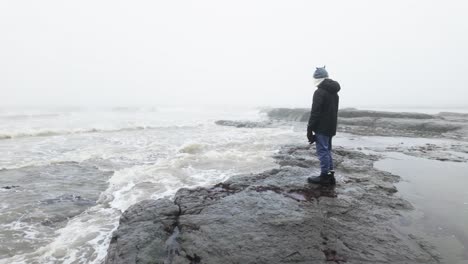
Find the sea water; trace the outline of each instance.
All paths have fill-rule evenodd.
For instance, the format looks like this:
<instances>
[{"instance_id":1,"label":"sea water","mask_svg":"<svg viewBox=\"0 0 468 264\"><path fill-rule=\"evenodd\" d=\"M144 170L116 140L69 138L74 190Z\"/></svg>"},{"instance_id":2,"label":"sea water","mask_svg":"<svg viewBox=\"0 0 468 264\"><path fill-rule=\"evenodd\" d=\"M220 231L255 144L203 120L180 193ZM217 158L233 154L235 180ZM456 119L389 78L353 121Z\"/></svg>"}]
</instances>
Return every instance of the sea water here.
<instances>
[{"instance_id":1,"label":"sea water","mask_svg":"<svg viewBox=\"0 0 468 264\"><path fill-rule=\"evenodd\" d=\"M204 186L222 181L233 175L259 172L277 166L271 156L284 144L304 141L303 133L298 133L289 126L281 126L274 128L237 128L214 125L215 121L221 119L258 121L266 118L256 109L220 107L216 108L198 108L153 107L149 108L72 109L0 109L0 263L103 263L111 235L118 226L119 217L128 207L145 199L171 198L179 188L186 187Z\"/></svg>"},{"instance_id":2,"label":"sea water","mask_svg":"<svg viewBox=\"0 0 468 264\"><path fill-rule=\"evenodd\" d=\"M307 144L305 137L305 124L278 125L270 128L238 128L214 125L215 121L220 119L258 121L267 119L259 109L234 107L200 108L155 107L139 108L118 107L97 109L81 108L30 108L0 109L0 263L102 263L113 231L118 227L119 217L128 207L145 199L171 198L179 188L202 186L218 183L236 174L254 173L277 167L272 157L284 144ZM434 243L444 258L463 262L466 243L466 163L455 164L389 153L387 147L394 149L403 146L423 146L428 143L439 145L448 143L443 139L370 137L339 133L334 140L334 146L342 146L364 152L382 154L384 159L376 163L376 167L403 176L398 186L400 196L411 201L415 208L409 232L421 231L420 235ZM414 228L421 225L432 227L433 223L439 223L442 240L434 240L430 234L435 228ZM426 221L428 215L438 221Z\"/></svg>"}]
</instances>

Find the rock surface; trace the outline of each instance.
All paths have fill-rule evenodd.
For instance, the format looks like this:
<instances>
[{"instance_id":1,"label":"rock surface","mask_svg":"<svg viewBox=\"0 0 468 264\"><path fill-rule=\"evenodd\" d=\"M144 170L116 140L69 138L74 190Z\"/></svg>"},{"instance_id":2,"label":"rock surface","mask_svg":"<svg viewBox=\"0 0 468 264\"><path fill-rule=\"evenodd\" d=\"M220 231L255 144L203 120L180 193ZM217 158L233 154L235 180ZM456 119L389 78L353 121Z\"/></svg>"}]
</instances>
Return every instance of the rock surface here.
<instances>
[{"instance_id":1,"label":"rock surface","mask_svg":"<svg viewBox=\"0 0 468 264\"><path fill-rule=\"evenodd\" d=\"M108 249L108 255L105 263L174 263L217 263L427 263L439 263L439 256L430 245L413 234L406 234L398 229L397 216L402 212L412 208L409 203L395 195L397 190L393 184L398 181L399 177L373 168L373 162L380 157L340 148L333 150L337 166L337 187L323 187L305 184L307 176L315 174L318 162L311 154L308 147L286 146L275 156L280 168L253 175L239 175L212 187L179 190L173 201L165 199L143 201L129 208L122 216L118 230L114 233Z\"/></svg>"},{"instance_id":2,"label":"rock surface","mask_svg":"<svg viewBox=\"0 0 468 264\"><path fill-rule=\"evenodd\" d=\"M348 109L339 110L338 131L361 135L397 136L416 137L442 137L467 140L466 135L468 135L468 115L464 114L450 113L440 113L436 115L431 115L419 113L405 113ZM272 120L307 122L309 118L310 109L302 108L290 109L282 108L267 110L268 117Z\"/></svg>"},{"instance_id":3,"label":"rock surface","mask_svg":"<svg viewBox=\"0 0 468 264\"><path fill-rule=\"evenodd\" d=\"M245 121L225 120L219 120L215 122L215 124L223 126L230 126L240 128L261 128L270 127L272 126L272 122L261 122Z\"/></svg>"}]
</instances>

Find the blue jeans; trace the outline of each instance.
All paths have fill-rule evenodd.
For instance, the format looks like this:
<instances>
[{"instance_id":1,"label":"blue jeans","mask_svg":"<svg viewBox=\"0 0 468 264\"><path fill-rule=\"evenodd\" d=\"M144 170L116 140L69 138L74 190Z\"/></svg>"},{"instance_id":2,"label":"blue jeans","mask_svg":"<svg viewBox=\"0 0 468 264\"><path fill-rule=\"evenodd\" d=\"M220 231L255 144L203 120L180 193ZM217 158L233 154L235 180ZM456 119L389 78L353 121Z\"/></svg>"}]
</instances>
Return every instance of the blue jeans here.
<instances>
[{"instance_id":1,"label":"blue jeans","mask_svg":"<svg viewBox=\"0 0 468 264\"><path fill-rule=\"evenodd\" d=\"M327 173L331 170L333 170L333 161L331 152L332 148L332 137L327 136L320 134L316 134L316 149L317 155L320 161L321 174L322 173Z\"/></svg>"}]
</instances>

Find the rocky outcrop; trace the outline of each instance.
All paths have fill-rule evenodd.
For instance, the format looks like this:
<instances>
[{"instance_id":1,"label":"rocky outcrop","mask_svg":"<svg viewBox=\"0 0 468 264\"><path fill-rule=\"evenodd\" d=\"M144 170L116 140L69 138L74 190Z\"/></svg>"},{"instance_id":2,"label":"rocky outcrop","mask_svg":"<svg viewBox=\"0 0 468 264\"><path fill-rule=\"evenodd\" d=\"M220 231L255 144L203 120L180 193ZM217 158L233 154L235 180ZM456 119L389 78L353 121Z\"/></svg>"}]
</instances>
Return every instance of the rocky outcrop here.
<instances>
[{"instance_id":1,"label":"rocky outcrop","mask_svg":"<svg viewBox=\"0 0 468 264\"><path fill-rule=\"evenodd\" d=\"M215 122L215 124L223 126L230 126L240 128L260 128L271 127L272 123L273 122L261 122L245 121L225 120L219 120Z\"/></svg>"},{"instance_id":2,"label":"rocky outcrop","mask_svg":"<svg viewBox=\"0 0 468 264\"><path fill-rule=\"evenodd\" d=\"M268 117L272 120L283 120L288 121L307 122L309 119L310 113L310 109L302 108L273 108L275 109L265 110L265 113L266 111Z\"/></svg>"},{"instance_id":3,"label":"rocky outcrop","mask_svg":"<svg viewBox=\"0 0 468 264\"><path fill-rule=\"evenodd\" d=\"M462 114L446 113L441 113L437 115L431 115L419 113L405 113L348 109L339 110L338 131L362 135L396 136L419 137L435 137L446 136L451 138L462 139L467 135L468 127L468 117ZM307 122L310 114L310 109L299 108L295 109L278 108L269 110L267 112L268 117L272 120Z\"/></svg>"},{"instance_id":4,"label":"rocky outcrop","mask_svg":"<svg viewBox=\"0 0 468 264\"><path fill-rule=\"evenodd\" d=\"M176 244L170 244L171 233L176 231L178 219L180 215L180 207L171 201L166 199L158 200L145 200L129 208L121 217L119 227L113 235L106 260L106 263L120 263L124 264L131 263L171 263L171 257L177 250Z\"/></svg>"},{"instance_id":5,"label":"rocky outcrop","mask_svg":"<svg viewBox=\"0 0 468 264\"><path fill-rule=\"evenodd\" d=\"M388 118L411 119L431 119L436 118L436 116L427 114L420 113L398 112L375 111L369 110L360 110L353 108L346 108L344 109L340 109L339 113L339 117L346 118L372 117L377 118ZM295 108L291 109L287 108L275 108L267 111L267 115L272 119L286 120L293 121L299 121L301 122L308 121L310 112L310 109L306 108Z\"/></svg>"},{"instance_id":6,"label":"rocky outcrop","mask_svg":"<svg viewBox=\"0 0 468 264\"><path fill-rule=\"evenodd\" d=\"M378 157L337 147L334 152L337 168L338 183L336 187L322 187L306 184L306 177L316 173L318 161L313 158L308 147L286 146L275 156L280 168L253 175L240 175L211 187L179 190L173 200L164 199L143 201L129 208L122 216L118 230L114 233L109 247L106 263L188 263L339 263L438 263L438 257L429 244L417 237L399 230L395 220L401 212L412 208L409 203L395 195L396 189L393 184L399 180L398 176L373 169L373 163Z\"/></svg>"},{"instance_id":7,"label":"rocky outcrop","mask_svg":"<svg viewBox=\"0 0 468 264\"><path fill-rule=\"evenodd\" d=\"M435 144L427 143L424 145L404 147L396 147L394 146L386 148L386 151L393 152L400 152L410 156L419 157L432 160L444 161L457 162L468 162L468 144L461 142L454 141L450 144Z\"/></svg>"},{"instance_id":8,"label":"rocky outcrop","mask_svg":"<svg viewBox=\"0 0 468 264\"><path fill-rule=\"evenodd\" d=\"M339 117L348 118L369 117L384 118L388 118L411 119L431 119L435 118L435 116L427 114L422 113L402 112L396 112L378 111L366 110L348 109L344 109L339 112Z\"/></svg>"}]
</instances>

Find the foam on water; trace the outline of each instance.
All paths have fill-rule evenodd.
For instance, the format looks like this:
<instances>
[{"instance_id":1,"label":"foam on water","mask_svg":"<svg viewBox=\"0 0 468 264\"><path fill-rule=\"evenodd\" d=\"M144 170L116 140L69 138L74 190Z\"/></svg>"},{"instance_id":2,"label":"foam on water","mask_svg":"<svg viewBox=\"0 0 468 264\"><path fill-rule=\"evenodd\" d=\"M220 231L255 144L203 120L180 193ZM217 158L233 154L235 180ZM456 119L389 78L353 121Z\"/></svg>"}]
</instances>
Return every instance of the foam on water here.
<instances>
[{"instance_id":1,"label":"foam on water","mask_svg":"<svg viewBox=\"0 0 468 264\"><path fill-rule=\"evenodd\" d=\"M240 170L228 169L223 171L221 167L235 163L256 163L257 168L263 168L274 165L270 162L266 162L265 157L271 150L254 147L250 153L230 150L223 154L213 150L207 151L204 155L175 152L173 157L163 159L151 165L141 165L116 171L109 180L109 187L101 195L96 206L90 208L78 216L70 220L65 227L56 231L56 236L52 242L32 253L7 259L5 263L19 263L26 261L33 263L100 263L105 256L111 233L115 230L118 224L118 220L122 212L132 205L145 199L156 199L162 197L171 197L180 187L189 187L200 186L221 181L236 173L251 171L251 169L242 171L242 165ZM185 149L191 146L183 146L181 150ZM252 168L249 164L243 168ZM206 164L212 164L211 168ZM202 162L197 164L197 160Z\"/></svg>"},{"instance_id":2,"label":"foam on water","mask_svg":"<svg viewBox=\"0 0 468 264\"><path fill-rule=\"evenodd\" d=\"M106 133L126 131L145 130L158 129L163 127L148 126L144 125L138 126L133 126L117 128L79 128L68 130L49 130L37 129L29 131L18 132L14 131L7 134L0 134L0 139L10 139L28 137L43 137L64 135L75 134L100 133ZM173 126L176 127L183 127L181 126ZM8 133L7 131L3 133Z\"/></svg>"},{"instance_id":3,"label":"foam on water","mask_svg":"<svg viewBox=\"0 0 468 264\"><path fill-rule=\"evenodd\" d=\"M289 127L254 129L240 129L213 125L214 118L210 117L198 125L192 126L167 127L151 130L117 131L108 133L70 134L51 137L14 139L0 142L0 166L12 169L24 166L39 165L48 166L52 164L72 161L85 168L89 166L105 171L115 171L107 182L107 188L101 192L95 204L68 220L63 226L59 226L46 236L33 230L34 223L20 220L16 227L36 248L32 251L27 246L23 251L18 248L17 254L0 260L1 263L100 263L104 260L112 232L116 229L122 212L132 205L145 199L155 199L163 197L172 197L179 188L201 186L217 183L235 174L258 172L275 167L272 156L282 144L291 143L291 136L295 134ZM249 111L245 119L254 119ZM22 167L33 171L37 167ZM81 181L78 173L73 179ZM2 205L5 209L10 205ZM45 229L41 225L39 230Z\"/></svg>"},{"instance_id":4,"label":"foam on water","mask_svg":"<svg viewBox=\"0 0 468 264\"><path fill-rule=\"evenodd\" d=\"M0 140L0 168L38 173L46 168L54 168L67 163L70 168L74 168L72 180L68 179L63 182L71 181L79 187L70 186L70 195L82 185L96 182L82 171L98 168L100 172L113 172L103 187L95 203L80 205L85 210L56 225L45 226L40 223L48 214L39 212L27 220L22 216L6 223L0 223L2 229L21 233L24 244L15 249L13 256L0 259L0 264L23 263L103 263L112 233L117 227L122 212L139 201L164 197L172 197L179 188L210 185L224 180L233 175L263 171L277 166L271 156L284 144L305 143L304 128L283 127L254 129L215 126L213 122L218 119L247 120L261 120L256 111L249 110L245 111L222 109L206 111L202 109L131 109L125 108L104 112L78 112L74 110L52 115L37 113L37 117L1 118L0 133L28 133L41 130L56 131L84 131L95 129L107 130L90 133L67 133L51 136L14 138L10 140ZM391 144L424 145L428 140L397 138L361 137L339 134L334 144L358 148L368 148L378 151ZM26 215L25 210L1 201L2 214ZM32 190L6 190L0 188L0 195L7 195L11 192L27 192ZM23 198L16 203L29 203L32 207L41 201L27 201ZM67 207L52 203L49 208L60 210ZM53 190L57 193L51 198L64 197L60 190ZM155 129L121 129L129 127L151 127ZM25 183L12 181L7 183L21 186Z\"/></svg>"}]
</instances>

